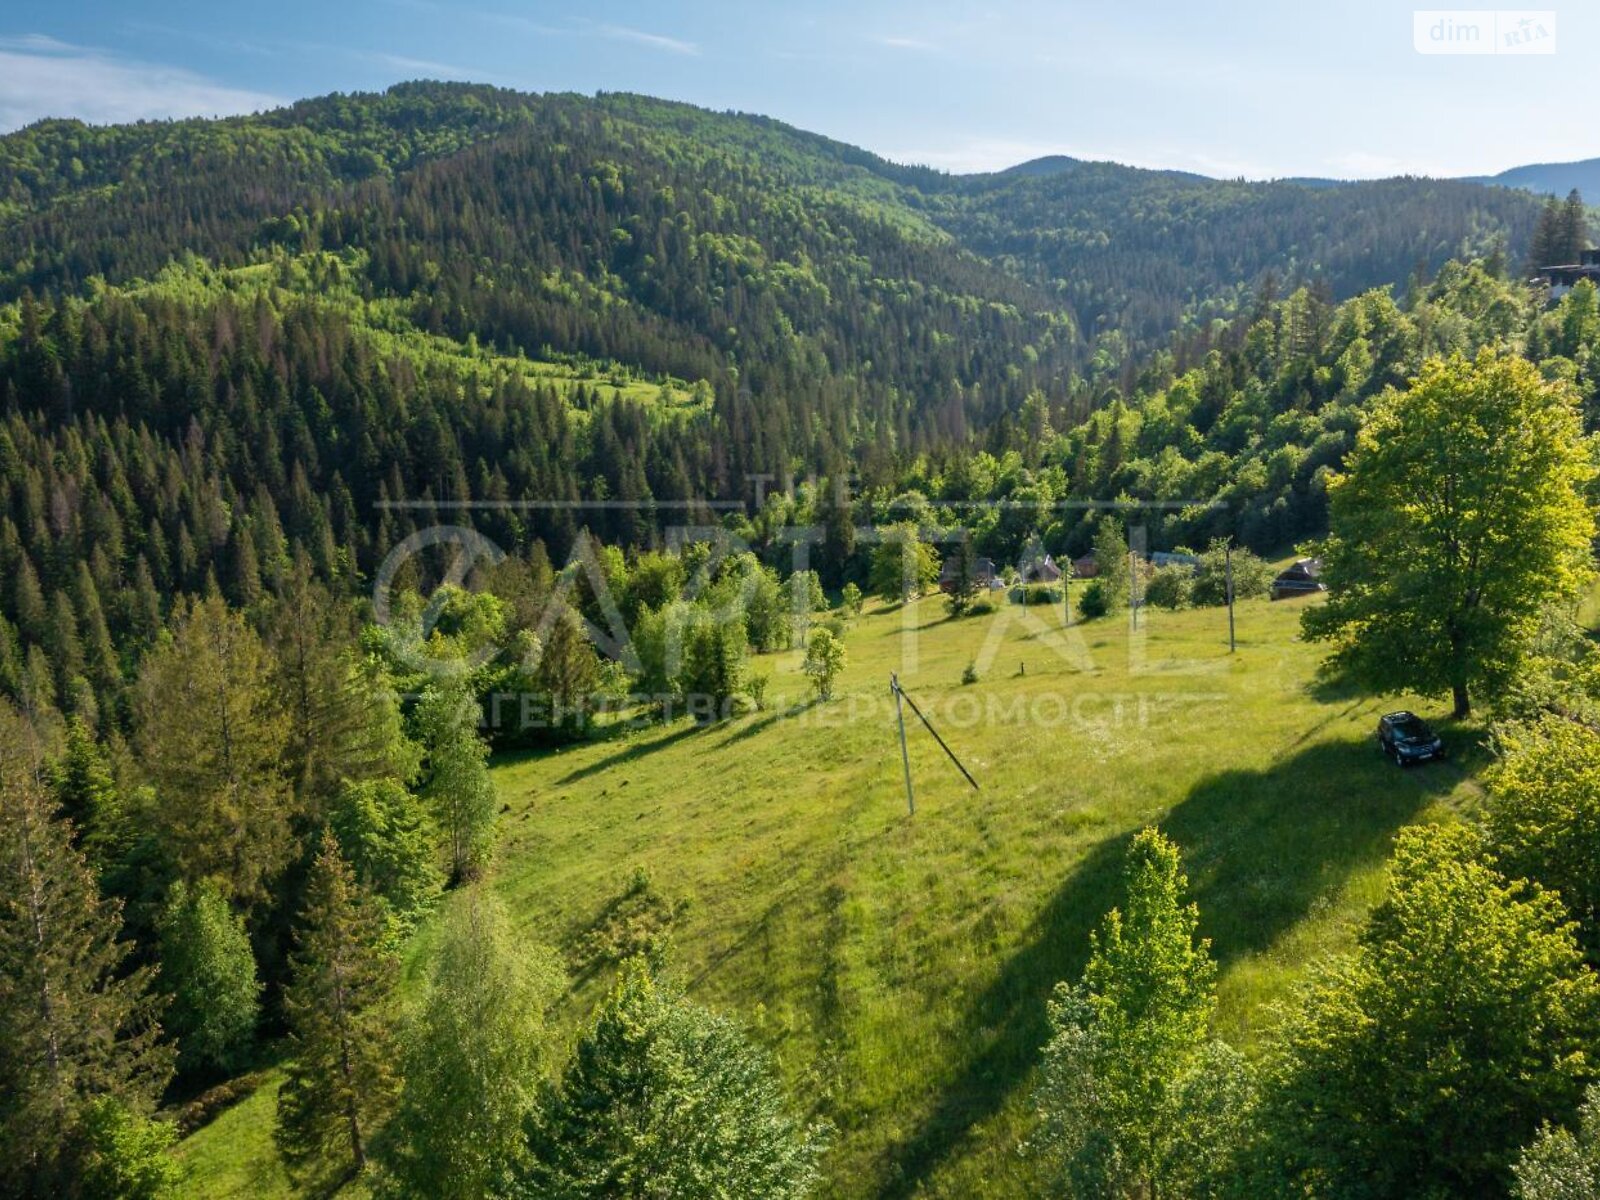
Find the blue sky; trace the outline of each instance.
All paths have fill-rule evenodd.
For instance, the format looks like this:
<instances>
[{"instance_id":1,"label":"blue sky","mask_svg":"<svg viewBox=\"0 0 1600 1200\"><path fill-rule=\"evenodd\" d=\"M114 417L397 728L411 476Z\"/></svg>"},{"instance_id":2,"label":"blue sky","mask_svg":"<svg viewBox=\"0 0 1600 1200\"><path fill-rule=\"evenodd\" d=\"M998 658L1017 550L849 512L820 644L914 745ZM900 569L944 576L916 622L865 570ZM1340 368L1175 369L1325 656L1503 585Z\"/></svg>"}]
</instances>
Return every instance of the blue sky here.
<instances>
[{"instance_id":1,"label":"blue sky","mask_svg":"<svg viewBox=\"0 0 1600 1200\"><path fill-rule=\"evenodd\" d=\"M1556 56L1423 56L1412 46L1412 5L1381 0L1095 3L1055 0L773 3L700 0L682 3L384 0L180 3L175 0L8 0L0 9L0 131L49 115L100 121L245 111L331 91L371 90L410 78L472 79L530 90L632 90L723 108L764 113L895 157L961 171L997 168L1050 152L1232 176L1488 173L1520 163L1600 156L1590 73L1600 48L1600 5L1557 10Z\"/></svg>"}]
</instances>

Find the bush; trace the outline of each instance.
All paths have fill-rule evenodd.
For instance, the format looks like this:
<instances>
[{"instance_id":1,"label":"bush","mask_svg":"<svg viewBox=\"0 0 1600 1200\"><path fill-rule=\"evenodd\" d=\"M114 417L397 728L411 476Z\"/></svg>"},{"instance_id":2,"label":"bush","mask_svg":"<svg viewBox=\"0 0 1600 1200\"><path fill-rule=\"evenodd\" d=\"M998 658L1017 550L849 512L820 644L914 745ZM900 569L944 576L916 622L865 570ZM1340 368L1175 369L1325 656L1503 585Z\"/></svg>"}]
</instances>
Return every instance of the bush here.
<instances>
[{"instance_id":1,"label":"bush","mask_svg":"<svg viewBox=\"0 0 1600 1200\"><path fill-rule=\"evenodd\" d=\"M745 686L746 693L757 711L763 711L765 707L765 699L768 686L770 682L770 674L752 674L747 678Z\"/></svg>"},{"instance_id":2,"label":"bush","mask_svg":"<svg viewBox=\"0 0 1600 1200\"><path fill-rule=\"evenodd\" d=\"M1031 583L1012 587L1007 596L1011 603L1027 606L1060 604L1063 599L1063 590L1060 584L1038 583Z\"/></svg>"},{"instance_id":3,"label":"bush","mask_svg":"<svg viewBox=\"0 0 1600 1200\"><path fill-rule=\"evenodd\" d=\"M962 683L965 685L971 685L977 683L979 679L979 674L975 662L969 662L962 674Z\"/></svg>"},{"instance_id":4,"label":"bush","mask_svg":"<svg viewBox=\"0 0 1600 1200\"><path fill-rule=\"evenodd\" d=\"M1147 603L1159 608L1174 610L1187 607L1192 603L1195 577L1192 569L1186 566L1177 565L1159 568L1153 573L1146 584L1144 598Z\"/></svg>"},{"instance_id":5,"label":"bush","mask_svg":"<svg viewBox=\"0 0 1600 1200\"><path fill-rule=\"evenodd\" d=\"M1077 613L1082 619L1096 619L1106 616L1111 610L1111 600L1106 588L1099 579L1093 579L1085 586L1078 600Z\"/></svg>"},{"instance_id":6,"label":"bush","mask_svg":"<svg viewBox=\"0 0 1600 1200\"><path fill-rule=\"evenodd\" d=\"M1227 604L1227 553L1225 540L1216 538L1202 555L1193 588L1193 603L1200 606L1218 606ZM1266 596L1275 573L1271 565L1246 549L1235 548L1231 557L1235 600Z\"/></svg>"},{"instance_id":7,"label":"bush","mask_svg":"<svg viewBox=\"0 0 1600 1200\"><path fill-rule=\"evenodd\" d=\"M803 664L803 672L811 678L819 699L824 701L831 698L834 681L846 664L847 656L843 642L827 629L818 629L813 633Z\"/></svg>"}]
</instances>

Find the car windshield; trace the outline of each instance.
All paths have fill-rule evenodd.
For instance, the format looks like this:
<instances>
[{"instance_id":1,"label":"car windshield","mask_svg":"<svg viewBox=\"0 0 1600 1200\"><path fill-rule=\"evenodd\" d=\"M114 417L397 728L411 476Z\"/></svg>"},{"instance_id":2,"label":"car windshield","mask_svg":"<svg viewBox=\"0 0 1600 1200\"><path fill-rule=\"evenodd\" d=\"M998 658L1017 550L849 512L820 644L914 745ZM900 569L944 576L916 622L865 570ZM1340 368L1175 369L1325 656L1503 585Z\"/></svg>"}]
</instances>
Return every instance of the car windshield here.
<instances>
[{"instance_id":1,"label":"car windshield","mask_svg":"<svg viewBox=\"0 0 1600 1200\"><path fill-rule=\"evenodd\" d=\"M1407 741L1417 741L1429 739L1433 735L1427 725L1417 718L1411 717L1395 722L1394 729L1397 736L1401 739Z\"/></svg>"}]
</instances>

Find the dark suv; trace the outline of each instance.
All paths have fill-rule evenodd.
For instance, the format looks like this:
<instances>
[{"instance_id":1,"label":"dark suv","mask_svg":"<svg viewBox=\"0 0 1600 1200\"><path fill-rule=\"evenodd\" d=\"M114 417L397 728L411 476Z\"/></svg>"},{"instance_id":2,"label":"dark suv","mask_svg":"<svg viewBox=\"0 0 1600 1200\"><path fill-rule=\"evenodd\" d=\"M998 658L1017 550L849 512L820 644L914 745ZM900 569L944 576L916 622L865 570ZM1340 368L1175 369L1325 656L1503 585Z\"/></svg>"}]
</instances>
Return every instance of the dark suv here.
<instances>
[{"instance_id":1,"label":"dark suv","mask_svg":"<svg viewBox=\"0 0 1600 1200\"><path fill-rule=\"evenodd\" d=\"M1380 750L1401 767L1444 757L1444 747L1442 741L1425 721L1408 711L1398 711L1381 717L1378 724L1377 739Z\"/></svg>"}]
</instances>

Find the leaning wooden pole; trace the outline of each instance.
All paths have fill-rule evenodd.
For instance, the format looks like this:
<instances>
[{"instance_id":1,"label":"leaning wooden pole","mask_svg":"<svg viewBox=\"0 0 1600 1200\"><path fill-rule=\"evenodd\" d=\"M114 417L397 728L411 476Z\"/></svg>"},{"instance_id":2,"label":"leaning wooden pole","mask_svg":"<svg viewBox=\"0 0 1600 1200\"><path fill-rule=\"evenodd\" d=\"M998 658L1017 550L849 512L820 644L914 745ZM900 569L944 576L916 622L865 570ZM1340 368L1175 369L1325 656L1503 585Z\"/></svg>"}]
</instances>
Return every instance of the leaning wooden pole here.
<instances>
[{"instance_id":1,"label":"leaning wooden pole","mask_svg":"<svg viewBox=\"0 0 1600 1200\"><path fill-rule=\"evenodd\" d=\"M902 700L902 693L896 675L891 674L891 688L896 700L896 711L909 815L914 816L915 810L913 786L910 768Z\"/></svg>"},{"instance_id":2,"label":"leaning wooden pole","mask_svg":"<svg viewBox=\"0 0 1600 1200\"><path fill-rule=\"evenodd\" d=\"M940 735L912 698L901 690L896 682L897 694L904 697L905 702L911 706L912 710L974 790L979 790L979 784Z\"/></svg>"}]
</instances>

